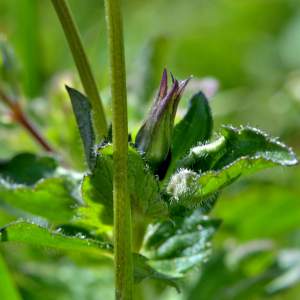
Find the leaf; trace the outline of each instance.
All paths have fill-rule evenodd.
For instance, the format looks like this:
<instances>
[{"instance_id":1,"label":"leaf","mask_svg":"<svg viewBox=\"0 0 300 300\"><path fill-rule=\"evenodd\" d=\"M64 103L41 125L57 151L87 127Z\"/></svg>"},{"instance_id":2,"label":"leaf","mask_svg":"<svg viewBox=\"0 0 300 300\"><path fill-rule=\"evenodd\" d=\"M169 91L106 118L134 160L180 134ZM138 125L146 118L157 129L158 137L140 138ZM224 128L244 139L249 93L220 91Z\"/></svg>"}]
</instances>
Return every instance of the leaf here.
<instances>
[{"instance_id":1,"label":"leaf","mask_svg":"<svg viewBox=\"0 0 300 300\"><path fill-rule=\"evenodd\" d=\"M159 192L159 183L153 176L148 169L144 161L138 152L130 146L128 147L129 163L129 189L131 201L133 220L134 221L135 217L142 216L147 217L152 220L157 219L164 219L168 218L168 208L165 202L163 201ZM104 155L108 155L112 161L113 153L113 147L114 146L110 145L98 151Z\"/></svg>"},{"instance_id":2,"label":"leaf","mask_svg":"<svg viewBox=\"0 0 300 300\"><path fill-rule=\"evenodd\" d=\"M86 225L90 227L96 228L100 231L104 231L111 230L113 225L113 162L111 158L106 155L97 154L96 164L92 174L84 176L83 182L81 187L82 197L88 207L79 207L77 210L86 218L80 218L75 222L80 225Z\"/></svg>"},{"instance_id":3,"label":"leaf","mask_svg":"<svg viewBox=\"0 0 300 300\"><path fill-rule=\"evenodd\" d=\"M111 258L113 258L113 247L109 244L94 240L90 239L86 239L83 237L68 237L61 234L57 231L50 231L38 225L24 222L15 222L8 225L0 230L0 242L8 243L9 242L13 242L30 244L56 249L63 250L80 251L90 253L102 254Z\"/></svg>"},{"instance_id":4,"label":"leaf","mask_svg":"<svg viewBox=\"0 0 300 300\"><path fill-rule=\"evenodd\" d=\"M95 228L99 231L105 231L112 230L113 222L113 145L108 145L98 150L96 165L92 174L85 176L81 187L83 200L88 207L79 207L77 210L86 218L79 218L76 224L84 225ZM143 222L149 222L156 219L168 219L168 209L167 204L163 201L159 192L159 185L157 181L147 169L146 165L140 155L136 150L129 146L129 190L131 199L132 211L132 222L140 221L142 216Z\"/></svg>"},{"instance_id":5,"label":"leaf","mask_svg":"<svg viewBox=\"0 0 300 300\"><path fill-rule=\"evenodd\" d=\"M141 255L133 253L133 263L134 279L134 283L137 284L141 282L142 280L146 278L158 280L176 289L178 293L180 292L180 288L174 280L174 279L170 277L156 271L148 264L149 260L145 257Z\"/></svg>"},{"instance_id":6,"label":"leaf","mask_svg":"<svg viewBox=\"0 0 300 300\"><path fill-rule=\"evenodd\" d=\"M0 284L0 299L6 300L4 299L15 300L21 300L19 293L12 280L4 260L3 259L1 253L0 254L0 279L1 277Z\"/></svg>"},{"instance_id":7,"label":"leaf","mask_svg":"<svg viewBox=\"0 0 300 300\"><path fill-rule=\"evenodd\" d=\"M190 99L188 111L184 117L174 128L172 139L172 153L171 160L166 177L173 173L177 164L184 156L188 154L189 150L194 146L196 146L199 142L203 143L211 138L213 127L213 121L208 101L203 93L199 92L200 93L196 94Z\"/></svg>"},{"instance_id":8,"label":"leaf","mask_svg":"<svg viewBox=\"0 0 300 300\"><path fill-rule=\"evenodd\" d=\"M181 278L186 276L186 272L199 265L208 258L211 252L209 240L214 234L220 224L220 220L216 219L210 219L199 211L195 210L192 214L184 218L175 218L175 224L169 220L162 223L158 223L152 226L146 236L144 244L144 254L151 260L147 263L157 271L165 275L175 279Z\"/></svg>"},{"instance_id":9,"label":"leaf","mask_svg":"<svg viewBox=\"0 0 300 300\"><path fill-rule=\"evenodd\" d=\"M167 187L166 191L170 198L169 201L171 215L175 215L180 211L198 206L204 206L215 199L219 191L231 184L239 178L249 175L256 171L271 167L280 165L285 166L291 166L299 163L295 155L288 147L274 140L268 138L267 135L255 129L250 128L246 128L239 131L229 127L222 128L222 136L216 141L206 145L192 148L189 155L181 161L181 166L188 166L193 170L182 169L177 173L172 176ZM201 174L194 172L194 171L212 170Z\"/></svg>"},{"instance_id":10,"label":"leaf","mask_svg":"<svg viewBox=\"0 0 300 300\"><path fill-rule=\"evenodd\" d=\"M1 229L0 230L0 242L5 243L13 242L30 244L50 248L66 251L79 251L85 253L90 253L101 254L113 259L114 257L114 249L112 245L95 240L83 237L68 237L56 231L50 231L38 225L24 222L14 222ZM134 276L135 283L139 283L142 279L146 278L157 279L178 289L177 284L172 281L169 277L158 273L148 265L148 259L138 254L133 254Z\"/></svg>"},{"instance_id":11,"label":"leaf","mask_svg":"<svg viewBox=\"0 0 300 300\"><path fill-rule=\"evenodd\" d=\"M35 188L30 188L17 185L10 185L2 180L0 180L0 200L8 203L18 208L35 215L43 217L55 223L69 223L74 216L74 209L78 202L73 195L74 186L71 183L64 179L56 178L50 178L52 179L47 179L36 184Z\"/></svg>"},{"instance_id":12,"label":"leaf","mask_svg":"<svg viewBox=\"0 0 300 300\"><path fill-rule=\"evenodd\" d=\"M95 134L91 117L92 106L87 97L82 94L76 90L67 86L66 87L69 94L71 101L74 113L80 133L84 146L86 157L87 163L90 170L93 170L96 160L96 154L93 149L95 142Z\"/></svg>"},{"instance_id":13,"label":"leaf","mask_svg":"<svg viewBox=\"0 0 300 300\"><path fill-rule=\"evenodd\" d=\"M186 208L192 208L198 206L204 206L213 201L218 192L228 186L241 177L249 175L256 171L270 167L277 166L272 160L261 157L244 157L235 161L228 166L224 167L219 171L210 171L201 175L191 171L183 170L173 176L167 188L167 192L171 196L170 205L173 211L176 206L183 206Z\"/></svg>"},{"instance_id":14,"label":"leaf","mask_svg":"<svg viewBox=\"0 0 300 300\"><path fill-rule=\"evenodd\" d=\"M298 164L296 156L291 149L274 139L269 138L268 135L255 128L248 127L238 130L232 127L228 127L224 126L221 131L221 137L215 141L209 144L192 148L188 156L181 161L180 166L186 168L190 168L195 171L200 171L205 172L211 170L219 170L237 161L247 157L251 160L261 158L266 161L270 162L269 166L281 165L284 166L290 166Z\"/></svg>"},{"instance_id":15,"label":"leaf","mask_svg":"<svg viewBox=\"0 0 300 300\"><path fill-rule=\"evenodd\" d=\"M7 181L15 183L29 185L33 185L41 179L49 178L54 176L56 168L58 167L57 159L51 156L40 156L33 154L26 153L22 153L15 156L11 159L7 161L2 161L0 164L0 176Z\"/></svg>"}]
</instances>

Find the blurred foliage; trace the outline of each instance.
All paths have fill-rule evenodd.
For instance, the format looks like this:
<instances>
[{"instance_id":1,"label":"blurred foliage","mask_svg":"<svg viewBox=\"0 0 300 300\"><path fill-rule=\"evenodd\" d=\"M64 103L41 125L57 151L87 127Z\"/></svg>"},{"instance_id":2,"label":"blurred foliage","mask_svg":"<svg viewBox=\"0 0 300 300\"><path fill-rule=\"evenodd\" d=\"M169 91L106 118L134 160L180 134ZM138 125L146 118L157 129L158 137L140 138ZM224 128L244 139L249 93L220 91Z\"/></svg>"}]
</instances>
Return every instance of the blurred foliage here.
<instances>
[{"instance_id":1,"label":"blurred foliage","mask_svg":"<svg viewBox=\"0 0 300 300\"><path fill-rule=\"evenodd\" d=\"M211 77L219 81L220 88L210 100L216 132L221 125L248 126L258 127L272 136L278 136L299 155L300 151L300 0L253 0L249 1L227 0L171 0L133 1L123 0L126 60L128 77L129 126L134 135L147 113L159 83L163 68L168 67L181 79L194 75L180 105L178 118L182 117L187 106L189 97L203 87L203 77ZM222 193L213 211L214 216L224 220L214 239L214 249L212 258L188 280L182 281L183 293L176 299L262 299L291 300L298 299L300 294L299 277L300 221L299 216L300 166L289 169L266 170L234 184L230 189ZM0 4L0 28L3 39L11 44L16 53L14 73L13 78L6 76L3 56L0 62L1 70L1 88L19 99L27 113L34 121L62 158L65 167L73 167L80 171L87 171L83 148L69 99L63 84L70 85L82 90L68 46L50 1L36 1L3 0ZM66 257L59 252L46 250L33 246L9 245L0 249L15 281L24 299L113 299L113 273L112 262L104 258L85 256L74 253ZM88 2L68 0L83 38L101 93L107 115L111 117L107 40L103 6L101 2L94 0ZM20 152L43 153L41 149L23 127L15 122L7 108L0 101L0 159L7 159ZM139 286L140 292L145 299L174 299L176 292L146 280ZM44 222L0 201L0 227L21 218ZM22 78L16 85L11 85L15 78Z\"/></svg>"}]
</instances>

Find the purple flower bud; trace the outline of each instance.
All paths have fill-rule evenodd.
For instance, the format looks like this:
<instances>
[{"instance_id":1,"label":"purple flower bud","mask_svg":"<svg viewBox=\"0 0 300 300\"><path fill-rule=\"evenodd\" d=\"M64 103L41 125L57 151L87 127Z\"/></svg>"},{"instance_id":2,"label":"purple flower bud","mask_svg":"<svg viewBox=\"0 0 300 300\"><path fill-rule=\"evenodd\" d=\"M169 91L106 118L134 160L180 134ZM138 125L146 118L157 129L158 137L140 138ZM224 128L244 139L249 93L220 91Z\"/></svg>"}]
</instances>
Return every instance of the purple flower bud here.
<instances>
[{"instance_id":1,"label":"purple flower bud","mask_svg":"<svg viewBox=\"0 0 300 300\"><path fill-rule=\"evenodd\" d=\"M165 68L158 93L150 110L144 122L136 136L135 145L145 153L145 159L148 161L151 168L154 173L158 170L159 166L167 159L170 149L175 117L178 105L187 84L191 77L180 83L176 78L175 80L171 72L172 84L170 91L168 93L167 76L167 72Z\"/></svg>"}]
</instances>

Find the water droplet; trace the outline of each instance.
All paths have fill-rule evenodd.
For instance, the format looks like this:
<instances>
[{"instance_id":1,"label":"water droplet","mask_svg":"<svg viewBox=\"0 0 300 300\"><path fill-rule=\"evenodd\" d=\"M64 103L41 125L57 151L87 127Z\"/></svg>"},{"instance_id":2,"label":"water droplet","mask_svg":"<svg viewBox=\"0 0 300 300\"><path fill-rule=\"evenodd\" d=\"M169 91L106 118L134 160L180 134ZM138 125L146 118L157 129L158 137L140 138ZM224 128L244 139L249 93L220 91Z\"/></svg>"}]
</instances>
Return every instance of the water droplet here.
<instances>
[{"instance_id":1,"label":"water droplet","mask_svg":"<svg viewBox=\"0 0 300 300\"><path fill-rule=\"evenodd\" d=\"M202 230L204 228L200 225L197 226L198 230Z\"/></svg>"},{"instance_id":2,"label":"water droplet","mask_svg":"<svg viewBox=\"0 0 300 300\"><path fill-rule=\"evenodd\" d=\"M108 243L106 247L108 250L110 246L109 245Z\"/></svg>"}]
</instances>

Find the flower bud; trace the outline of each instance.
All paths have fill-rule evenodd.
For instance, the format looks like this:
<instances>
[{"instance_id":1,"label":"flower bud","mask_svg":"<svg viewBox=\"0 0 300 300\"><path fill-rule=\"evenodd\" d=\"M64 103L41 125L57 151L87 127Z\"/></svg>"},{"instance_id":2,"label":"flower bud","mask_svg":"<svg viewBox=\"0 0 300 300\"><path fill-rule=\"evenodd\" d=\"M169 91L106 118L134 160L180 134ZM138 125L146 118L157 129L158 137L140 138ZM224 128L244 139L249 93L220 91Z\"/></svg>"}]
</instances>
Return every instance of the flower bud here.
<instances>
[{"instance_id":1,"label":"flower bud","mask_svg":"<svg viewBox=\"0 0 300 300\"><path fill-rule=\"evenodd\" d=\"M145 153L145 158L148 162L152 171L157 172L161 164L166 161L170 151L172 134L173 133L174 121L178 105L187 84L191 77L180 83L179 84L177 78L175 80L171 72L172 80L172 85L170 90L168 93L167 76L166 68L164 70L158 94L148 114L136 137L135 146Z\"/></svg>"}]
</instances>

